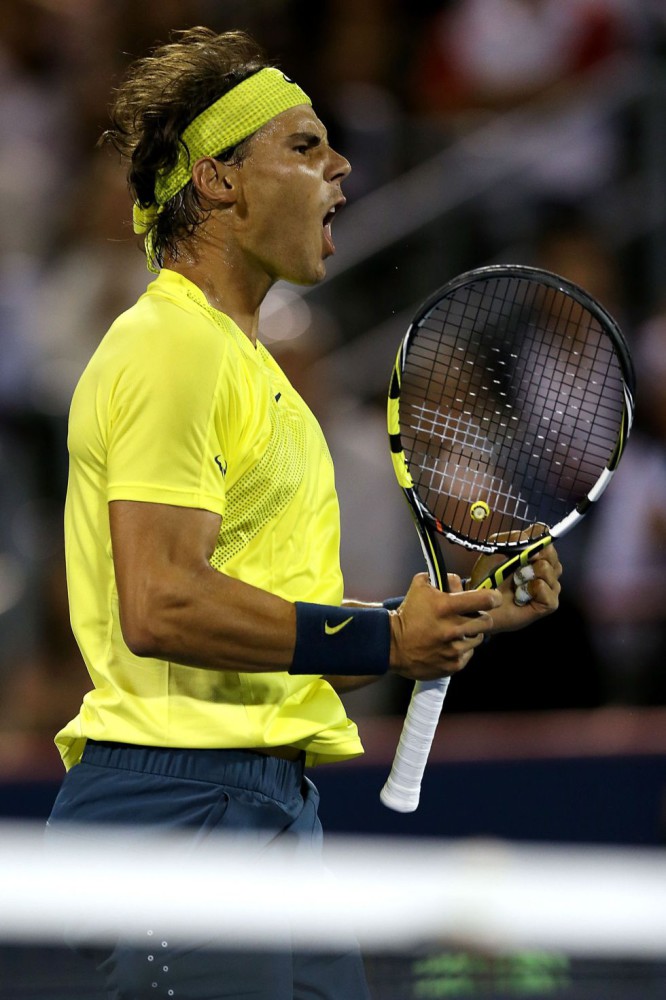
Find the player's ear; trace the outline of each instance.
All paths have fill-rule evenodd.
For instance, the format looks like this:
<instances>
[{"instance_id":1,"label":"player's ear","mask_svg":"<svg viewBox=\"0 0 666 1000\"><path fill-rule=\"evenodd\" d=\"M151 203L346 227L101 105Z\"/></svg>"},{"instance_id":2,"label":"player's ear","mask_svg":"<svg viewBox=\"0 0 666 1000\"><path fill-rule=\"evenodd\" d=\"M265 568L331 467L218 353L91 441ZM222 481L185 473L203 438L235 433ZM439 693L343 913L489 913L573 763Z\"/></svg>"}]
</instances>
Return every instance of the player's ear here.
<instances>
[{"instance_id":1,"label":"player's ear","mask_svg":"<svg viewBox=\"0 0 666 1000\"><path fill-rule=\"evenodd\" d=\"M194 186L201 198L209 203L222 205L235 203L238 196L238 181L236 168L211 157L202 157L196 161L192 169L192 178Z\"/></svg>"}]
</instances>

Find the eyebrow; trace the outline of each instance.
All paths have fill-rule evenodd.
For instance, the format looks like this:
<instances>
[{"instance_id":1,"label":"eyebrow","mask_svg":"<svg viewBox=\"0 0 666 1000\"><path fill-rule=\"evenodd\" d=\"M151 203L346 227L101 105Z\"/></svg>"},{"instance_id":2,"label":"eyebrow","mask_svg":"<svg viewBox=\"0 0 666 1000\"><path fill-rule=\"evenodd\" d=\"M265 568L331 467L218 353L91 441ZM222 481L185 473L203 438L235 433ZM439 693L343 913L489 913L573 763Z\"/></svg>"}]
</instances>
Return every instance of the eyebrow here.
<instances>
[{"instance_id":1,"label":"eyebrow","mask_svg":"<svg viewBox=\"0 0 666 1000\"><path fill-rule=\"evenodd\" d=\"M320 133L312 131L300 130L289 135L287 139L291 140L300 139L306 142L312 147L328 142L328 136L326 132L324 132L323 137Z\"/></svg>"}]
</instances>

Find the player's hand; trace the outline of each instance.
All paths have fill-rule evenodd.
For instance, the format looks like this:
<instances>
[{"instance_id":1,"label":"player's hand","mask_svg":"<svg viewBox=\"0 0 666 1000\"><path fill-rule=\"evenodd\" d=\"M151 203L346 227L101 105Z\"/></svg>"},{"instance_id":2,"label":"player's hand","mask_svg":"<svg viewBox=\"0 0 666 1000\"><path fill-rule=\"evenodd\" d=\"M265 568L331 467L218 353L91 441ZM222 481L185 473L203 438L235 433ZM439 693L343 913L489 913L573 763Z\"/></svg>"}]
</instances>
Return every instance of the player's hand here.
<instances>
[{"instance_id":1,"label":"player's hand","mask_svg":"<svg viewBox=\"0 0 666 1000\"><path fill-rule=\"evenodd\" d=\"M502 604L493 611L493 632L517 630L557 610L561 588L560 581L562 568L555 546L551 544L536 553L525 566L508 578L497 591L502 597ZM504 561L505 556L480 556L475 564L471 576L470 587L474 588L496 567Z\"/></svg>"},{"instance_id":2,"label":"player's hand","mask_svg":"<svg viewBox=\"0 0 666 1000\"><path fill-rule=\"evenodd\" d=\"M414 577L404 601L398 610L391 613L391 669L402 676L415 680L432 680L453 674L465 667L486 633L494 629L494 611L503 604L504 596L493 590L463 592L460 578L452 573L448 577L449 593L443 593L430 584L427 574L423 573Z\"/></svg>"}]
</instances>

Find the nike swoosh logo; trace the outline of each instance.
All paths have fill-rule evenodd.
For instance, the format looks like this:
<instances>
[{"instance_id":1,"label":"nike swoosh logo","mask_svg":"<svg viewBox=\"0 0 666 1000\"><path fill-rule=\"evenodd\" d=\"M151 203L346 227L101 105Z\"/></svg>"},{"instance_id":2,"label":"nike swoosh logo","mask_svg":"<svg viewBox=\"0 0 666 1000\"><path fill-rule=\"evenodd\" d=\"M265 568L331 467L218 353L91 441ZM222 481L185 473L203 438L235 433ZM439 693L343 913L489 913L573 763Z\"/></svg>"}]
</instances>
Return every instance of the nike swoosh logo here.
<instances>
[{"instance_id":1,"label":"nike swoosh logo","mask_svg":"<svg viewBox=\"0 0 666 1000\"><path fill-rule=\"evenodd\" d=\"M339 632L349 624L353 620L353 616L350 617L337 625L333 626L326 621L324 625L324 630L326 635L333 635Z\"/></svg>"}]
</instances>

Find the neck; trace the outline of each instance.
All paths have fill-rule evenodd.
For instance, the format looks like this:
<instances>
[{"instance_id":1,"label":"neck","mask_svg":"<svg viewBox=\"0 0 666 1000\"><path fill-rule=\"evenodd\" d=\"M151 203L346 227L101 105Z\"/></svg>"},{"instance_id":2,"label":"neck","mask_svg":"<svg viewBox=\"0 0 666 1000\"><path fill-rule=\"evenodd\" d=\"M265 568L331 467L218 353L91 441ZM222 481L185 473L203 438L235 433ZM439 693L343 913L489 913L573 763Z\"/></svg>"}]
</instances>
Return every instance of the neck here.
<instances>
[{"instance_id":1,"label":"neck","mask_svg":"<svg viewBox=\"0 0 666 1000\"><path fill-rule=\"evenodd\" d=\"M257 339L260 307L273 282L265 272L254 270L245 259L239 259L228 248L224 249L209 244L207 240L198 240L196 246L181 244L177 259L165 255L164 266L188 279L201 290L210 306L228 315L255 345Z\"/></svg>"}]
</instances>

